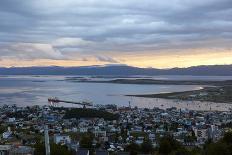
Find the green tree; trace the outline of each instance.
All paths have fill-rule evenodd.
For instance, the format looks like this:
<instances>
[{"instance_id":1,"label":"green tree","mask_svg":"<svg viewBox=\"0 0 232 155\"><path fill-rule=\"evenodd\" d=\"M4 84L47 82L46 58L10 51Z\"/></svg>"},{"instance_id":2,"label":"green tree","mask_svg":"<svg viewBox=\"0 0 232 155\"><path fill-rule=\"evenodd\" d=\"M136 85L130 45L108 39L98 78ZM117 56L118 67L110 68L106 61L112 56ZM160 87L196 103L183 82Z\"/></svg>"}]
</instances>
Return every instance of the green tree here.
<instances>
[{"instance_id":1,"label":"green tree","mask_svg":"<svg viewBox=\"0 0 232 155\"><path fill-rule=\"evenodd\" d=\"M225 133L224 137L223 137L222 141L228 144L232 144L232 132L229 132Z\"/></svg>"},{"instance_id":2,"label":"green tree","mask_svg":"<svg viewBox=\"0 0 232 155\"><path fill-rule=\"evenodd\" d=\"M65 145L58 145L54 143L52 143L51 146L51 155L72 155L72 152L69 150L68 149Z\"/></svg>"},{"instance_id":3,"label":"green tree","mask_svg":"<svg viewBox=\"0 0 232 155\"><path fill-rule=\"evenodd\" d=\"M162 154L166 155L172 152L172 148L171 143L166 139L162 139L164 140L161 140L159 149L159 153Z\"/></svg>"},{"instance_id":4,"label":"green tree","mask_svg":"<svg viewBox=\"0 0 232 155\"><path fill-rule=\"evenodd\" d=\"M178 143L180 142L178 142L171 137L165 137L161 139L160 142L159 150L158 150L160 154L165 155L167 155L171 153L171 152L179 149L182 148L180 144Z\"/></svg>"},{"instance_id":5,"label":"green tree","mask_svg":"<svg viewBox=\"0 0 232 155\"><path fill-rule=\"evenodd\" d=\"M70 150L69 151L67 147L63 145L59 145L54 143L51 143L50 146L51 155L72 155L72 153ZM35 151L35 155L42 155L46 154L45 148L45 144L43 143L39 143L35 145L34 144Z\"/></svg>"},{"instance_id":6,"label":"green tree","mask_svg":"<svg viewBox=\"0 0 232 155\"><path fill-rule=\"evenodd\" d=\"M230 152L226 143L219 142L217 143L212 143L208 145L207 146L205 151L205 155L230 155Z\"/></svg>"},{"instance_id":7,"label":"green tree","mask_svg":"<svg viewBox=\"0 0 232 155\"><path fill-rule=\"evenodd\" d=\"M80 145L81 148L92 148L93 136L90 134L85 134L81 136Z\"/></svg>"},{"instance_id":8,"label":"green tree","mask_svg":"<svg viewBox=\"0 0 232 155\"><path fill-rule=\"evenodd\" d=\"M153 147L151 141L147 140L146 140L141 144L141 152L147 154L153 152Z\"/></svg>"},{"instance_id":9,"label":"green tree","mask_svg":"<svg viewBox=\"0 0 232 155\"><path fill-rule=\"evenodd\" d=\"M135 143L130 143L132 144L127 145L125 149L126 151L130 152L130 155L137 155L138 154L140 150L140 146L139 145Z\"/></svg>"},{"instance_id":10,"label":"green tree","mask_svg":"<svg viewBox=\"0 0 232 155\"><path fill-rule=\"evenodd\" d=\"M1 134L7 130L7 127L2 125L0 125L0 134Z\"/></svg>"},{"instance_id":11,"label":"green tree","mask_svg":"<svg viewBox=\"0 0 232 155\"><path fill-rule=\"evenodd\" d=\"M44 143L38 143L34 145L35 151L35 155L42 155L46 154L45 150L45 146Z\"/></svg>"}]
</instances>

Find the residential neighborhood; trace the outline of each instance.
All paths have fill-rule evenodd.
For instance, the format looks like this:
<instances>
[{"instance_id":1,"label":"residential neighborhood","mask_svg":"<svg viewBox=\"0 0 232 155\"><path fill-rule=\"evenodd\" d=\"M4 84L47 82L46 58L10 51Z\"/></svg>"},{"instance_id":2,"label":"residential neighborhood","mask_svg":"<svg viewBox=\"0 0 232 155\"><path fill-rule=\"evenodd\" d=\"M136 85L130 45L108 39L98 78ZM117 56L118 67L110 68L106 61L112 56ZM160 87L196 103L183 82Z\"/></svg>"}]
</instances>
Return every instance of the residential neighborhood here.
<instances>
[{"instance_id":1,"label":"residential neighborhood","mask_svg":"<svg viewBox=\"0 0 232 155\"><path fill-rule=\"evenodd\" d=\"M171 137L185 147L190 148L196 147L201 148L207 141L217 142L223 137L225 133L230 131L230 126L232 122L232 112L202 111L195 111L184 109L171 108L164 110L157 108L150 109L133 107L118 107L114 105L108 105L87 109L77 108L82 111L94 110L112 114L119 117L114 118L99 116L92 117L88 115L79 117L78 112L74 118L66 118L67 114L71 108L45 106L19 107L15 105L5 105L1 107L0 128L1 133L0 150L2 154L31 154L36 154L38 144L44 145L45 137L44 135L45 123L48 127L50 146L63 146L73 154L87 154L91 153L100 154L106 153L107 154L130 154L128 147L132 144L140 146L147 144L151 149L159 148L160 144L160 140L164 137ZM151 154L149 151L145 154Z\"/></svg>"}]
</instances>

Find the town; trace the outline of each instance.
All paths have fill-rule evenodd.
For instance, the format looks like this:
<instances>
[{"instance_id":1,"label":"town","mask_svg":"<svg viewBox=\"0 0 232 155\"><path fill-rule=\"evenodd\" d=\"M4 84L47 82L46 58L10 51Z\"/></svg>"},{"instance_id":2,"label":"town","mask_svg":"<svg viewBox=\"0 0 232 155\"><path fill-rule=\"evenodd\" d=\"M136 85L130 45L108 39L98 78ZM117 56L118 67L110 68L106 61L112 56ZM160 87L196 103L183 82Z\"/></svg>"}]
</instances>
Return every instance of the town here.
<instances>
[{"instance_id":1,"label":"town","mask_svg":"<svg viewBox=\"0 0 232 155\"><path fill-rule=\"evenodd\" d=\"M91 108L70 108L47 106L49 105L42 106L20 107L13 105L5 105L0 108L1 114L0 120L1 122L0 130L1 134L0 147L0 154L28 154L45 154L45 123L48 128L49 141L48 145L51 150L51 154L80 154L84 155L95 154L99 155L104 154L154 154L158 153L163 154L168 154L168 148L165 148L162 153L161 143L166 139L171 139L185 148L191 149L196 148L201 149L207 142L215 143L221 140L226 133L229 133L232 121L232 112L200 111L195 111L184 109L171 108L164 110L156 108L150 109L143 109L135 107L118 107L115 105L104 105Z\"/></svg>"}]
</instances>

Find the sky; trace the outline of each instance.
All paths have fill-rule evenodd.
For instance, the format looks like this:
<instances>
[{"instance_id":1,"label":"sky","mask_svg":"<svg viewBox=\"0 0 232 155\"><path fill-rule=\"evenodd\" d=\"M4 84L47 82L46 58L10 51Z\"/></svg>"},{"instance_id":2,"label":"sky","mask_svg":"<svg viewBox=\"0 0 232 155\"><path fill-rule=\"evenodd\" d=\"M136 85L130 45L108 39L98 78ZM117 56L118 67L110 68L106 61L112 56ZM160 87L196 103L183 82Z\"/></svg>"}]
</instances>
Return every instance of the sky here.
<instances>
[{"instance_id":1,"label":"sky","mask_svg":"<svg viewBox=\"0 0 232 155\"><path fill-rule=\"evenodd\" d=\"M141 67L166 68L195 66L200 65L228 64L232 64L232 0L0 0L0 66L10 67L15 66L85 66L94 65L119 64Z\"/></svg>"}]
</instances>

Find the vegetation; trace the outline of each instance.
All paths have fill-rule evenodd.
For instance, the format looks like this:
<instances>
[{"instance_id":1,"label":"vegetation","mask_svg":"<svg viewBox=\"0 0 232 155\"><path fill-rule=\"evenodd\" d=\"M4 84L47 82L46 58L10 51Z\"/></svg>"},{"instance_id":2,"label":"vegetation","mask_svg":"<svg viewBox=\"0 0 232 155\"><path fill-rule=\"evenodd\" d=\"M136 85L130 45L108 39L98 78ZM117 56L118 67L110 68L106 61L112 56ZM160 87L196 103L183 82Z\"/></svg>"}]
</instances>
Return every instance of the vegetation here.
<instances>
[{"instance_id":1,"label":"vegetation","mask_svg":"<svg viewBox=\"0 0 232 155\"><path fill-rule=\"evenodd\" d=\"M117 120L119 117L119 115L108 112L103 110L87 109L79 108L75 108L77 109L71 109L66 111L64 118L68 119L73 118L79 118L77 119L82 118L104 118L106 120Z\"/></svg>"},{"instance_id":2,"label":"vegetation","mask_svg":"<svg viewBox=\"0 0 232 155\"><path fill-rule=\"evenodd\" d=\"M140 148L141 152L142 152L146 154L148 154L154 151L152 144L149 140L145 140L141 145Z\"/></svg>"},{"instance_id":3,"label":"vegetation","mask_svg":"<svg viewBox=\"0 0 232 155\"><path fill-rule=\"evenodd\" d=\"M22 118L27 118L28 114L26 114L22 111L18 111L16 112L11 112L7 113L7 117L14 117L19 119Z\"/></svg>"},{"instance_id":4,"label":"vegetation","mask_svg":"<svg viewBox=\"0 0 232 155\"><path fill-rule=\"evenodd\" d=\"M135 155L139 154L143 153L141 154L146 154L153 153L154 151L154 149L150 141L146 140L140 145L136 144L137 143L132 143L126 146L125 150L129 152L130 152L131 155Z\"/></svg>"},{"instance_id":5,"label":"vegetation","mask_svg":"<svg viewBox=\"0 0 232 155\"><path fill-rule=\"evenodd\" d=\"M51 143L50 146L51 155L72 155L72 152L69 150L68 149L66 146L60 145L53 143ZM35 155L44 155L46 154L45 147L44 143L39 143L35 145L34 144L35 151Z\"/></svg>"},{"instance_id":6,"label":"vegetation","mask_svg":"<svg viewBox=\"0 0 232 155\"><path fill-rule=\"evenodd\" d=\"M165 141L165 143L160 142L160 146L159 150L160 154L169 155L169 154L173 154L178 155L176 154L191 155L231 155L232 153L232 133L226 133L223 139L218 142L214 143L210 142L206 143L203 149L197 148L191 149L187 149L185 148L180 145L176 144L176 142L173 143L173 140Z\"/></svg>"},{"instance_id":7,"label":"vegetation","mask_svg":"<svg viewBox=\"0 0 232 155\"><path fill-rule=\"evenodd\" d=\"M166 155L170 154L170 153L174 154L172 153L176 154L178 152L186 152L185 148L181 146L181 144L172 138L170 137L165 137L160 140L160 145L158 150L159 154Z\"/></svg>"},{"instance_id":8,"label":"vegetation","mask_svg":"<svg viewBox=\"0 0 232 155\"><path fill-rule=\"evenodd\" d=\"M2 125L0 125L0 134L1 134L7 130L7 127Z\"/></svg>"},{"instance_id":9,"label":"vegetation","mask_svg":"<svg viewBox=\"0 0 232 155\"><path fill-rule=\"evenodd\" d=\"M194 80L191 81L187 80L177 80L179 81L175 80L161 80L151 79L147 79L143 78L145 79L117 79L109 81L91 81L94 82L105 82L125 84L154 84L171 85L210 85L219 86L232 85L232 80L222 81L212 81Z\"/></svg>"},{"instance_id":10,"label":"vegetation","mask_svg":"<svg viewBox=\"0 0 232 155\"><path fill-rule=\"evenodd\" d=\"M159 145L156 149L152 146L150 141L146 141L146 139L141 145L135 144L137 143L132 143L126 146L125 150L129 152L130 152L131 155L143 154L147 154L166 155L231 155L232 153L232 133L230 132L225 134L223 138L219 141L215 143L209 141L205 144L203 148L193 147L195 148L189 148L185 147L171 137L164 137L159 140Z\"/></svg>"},{"instance_id":11,"label":"vegetation","mask_svg":"<svg viewBox=\"0 0 232 155\"><path fill-rule=\"evenodd\" d=\"M130 152L131 155L146 154L167 155L231 155L232 153L232 132L230 132L225 134L223 138L219 141L215 143L209 141L201 148L196 147L194 148L189 148L185 147L180 143L171 137L169 136L164 137L159 140L159 146L155 148L152 144L148 139L145 139L143 143L139 145L133 142L125 147L125 151ZM92 152L94 151L93 142L93 135L88 133L81 135L80 144L80 148L86 148L90 150ZM51 155L70 155L73 153L69 150L68 150L66 146L59 145L57 144L51 143ZM37 144L33 146L35 149L35 155L41 155L45 154L45 148L44 143L42 143L38 142Z\"/></svg>"},{"instance_id":12,"label":"vegetation","mask_svg":"<svg viewBox=\"0 0 232 155\"><path fill-rule=\"evenodd\" d=\"M88 148L88 149L92 148L93 136L94 135L89 134L85 134L81 136L80 143L80 147L83 148Z\"/></svg>"},{"instance_id":13,"label":"vegetation","mask_svg":"<svg viewBox=\"0 0 232 155\"><path fill-rule=\"evenodd\" d=\"M232 153L232 133L230 132L229 132L224 135L223 139L216 143L212 143L206 144L204 152L204 155L231 155Z\"/></svg>"},{"instance_id":14,"label":"vegetation","mask_svg":"<svg viewBox=\"0 0 232 155\"><path fill-rule=\"evenodd\" d=\"M125 150L131 153L129 154L131 155L137 155L140 151L140 146L139 145L135 143L133 143L129 144L128 146L126 146Z\"/></svg>"},{"instance_id":15,"label":"vegetation","mask_svg":"<svg viewBox=\"0 0 232 155\"><path fill-rule=\"evenodd\" d=\"M170 99L189 100L206 101L220 103L231 103L232 101L232 86L230 85L226 86L212 87L205 87L204 89L198 90L189 91L181 92L166 93L160 94L154 94L136 95L128 95L131 96L141 97L154 98L161 98Z\"/></svg>"}]
</instances>

